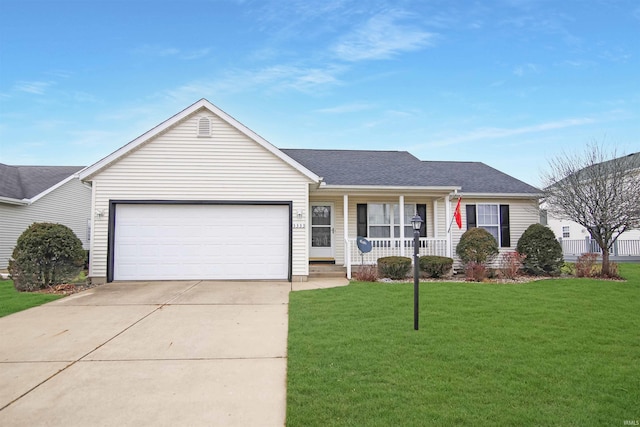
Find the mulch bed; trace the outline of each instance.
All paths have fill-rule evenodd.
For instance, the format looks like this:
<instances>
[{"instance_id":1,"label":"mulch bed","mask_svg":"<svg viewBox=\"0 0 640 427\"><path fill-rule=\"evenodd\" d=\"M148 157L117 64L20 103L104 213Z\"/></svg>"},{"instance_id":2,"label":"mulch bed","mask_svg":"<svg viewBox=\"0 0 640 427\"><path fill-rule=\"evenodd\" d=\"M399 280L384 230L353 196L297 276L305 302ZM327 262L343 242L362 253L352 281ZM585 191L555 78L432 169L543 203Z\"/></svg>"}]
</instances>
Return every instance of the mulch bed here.
<instances>
[{"instance_id":1,"label":"mulch bed","mask_svg":"<svg viewBox=\"0 0 640 427\"><path fill-rule=\"evenodd\" d=\"M46 294L69 295L76 293L98 286L99 285L87 283L81 283L79 284L62 284L48 287L44 289L35 292Z\"/></svg>"}]
</instances>

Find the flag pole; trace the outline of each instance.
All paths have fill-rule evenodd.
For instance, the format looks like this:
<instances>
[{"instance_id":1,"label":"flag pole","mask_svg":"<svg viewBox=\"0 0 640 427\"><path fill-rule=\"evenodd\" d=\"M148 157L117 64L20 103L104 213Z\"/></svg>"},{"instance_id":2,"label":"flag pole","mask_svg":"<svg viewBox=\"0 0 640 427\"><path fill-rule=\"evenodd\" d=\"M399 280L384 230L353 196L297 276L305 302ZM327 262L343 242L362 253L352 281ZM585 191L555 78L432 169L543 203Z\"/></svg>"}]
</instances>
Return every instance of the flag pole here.
<instances>
[{"instance_id":1,"label":"flag pole","mask_svg":"<svg viewBox=\"0 0 640 427\"><path fill-rule=\"evenodd\" d=\"M456 216L456 211L458 210L461 197L462 196L458 195L457 204L451 219L448 229L447 233L450 233L451 231L453 222Z\"/></svg>"}]
</instances>

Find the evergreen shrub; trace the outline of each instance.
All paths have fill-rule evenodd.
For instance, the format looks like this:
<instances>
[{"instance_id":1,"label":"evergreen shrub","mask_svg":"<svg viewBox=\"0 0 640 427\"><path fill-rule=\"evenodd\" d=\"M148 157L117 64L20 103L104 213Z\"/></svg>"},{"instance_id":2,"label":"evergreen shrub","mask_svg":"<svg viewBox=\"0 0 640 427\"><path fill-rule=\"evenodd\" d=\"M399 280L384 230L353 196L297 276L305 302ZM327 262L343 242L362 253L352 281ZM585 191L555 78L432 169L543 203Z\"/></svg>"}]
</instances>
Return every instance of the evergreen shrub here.
<instances>
[{"instance_id":1,"label":"evergreen shrub","mask_svg":"<svg viewBox=\"0 0 640 427\"><path fill-rule=\"evenodd\" d=\"M19 291L33 291L46 287L65 283L77 276L84 266L86 255L81 242L70 228L60 224L48 223L34 223L26 229L18 239L9 262L8 270L14 283L14 287Z\"/></svg>"},{"instance_id":2,"label":"evergreen shrub","mask_svg":"<svg viewBox=\"0 0 640 427\"><path fill-rule=\"evenodd\" d=\"M497 241L489 232L482 228L474 227L466 231L461 237L456 249L456 253L465 265L471 262L483 264L490 260L499 253Z\"/></svg>"},{"instance_id":3,"label":"evergreen shrub","mask_svg":"<svg viewBox=\"0 0 640 427\"><path fill-rule=\"evenodd\" d=\"M517 252L525 256L523 263L523 267L526 273L537 275L559 275L564 262L563 257L562 247L551 229L541 224L533 224L528 227L520 238L517 245Z\"/></svg>"},{"instance_id":4,"label":"evergreen shrub","mask_svg":"<svg viewBox=\"0 0 640 427\"><path fill-rule=\"evenodd\" d=\"M390 256L377 259L378 267L378 276L382 278L388 278L396 280L406 279L411 269L411 258L398 256Z\"/></svg>"},{"instance_id":5,"label":"evergreen shrub","mask_svg":"<svg viewBox=\"0 0 640 427\"><path fill-rule=\"evenodd\" d=\"M421 271L424 272L427 277L438 278L446 276L450 274L452 269L453 263L453 259L451 258L439 256L423 256L419 258L419 266Z\"/></svg>"}]
</instances>

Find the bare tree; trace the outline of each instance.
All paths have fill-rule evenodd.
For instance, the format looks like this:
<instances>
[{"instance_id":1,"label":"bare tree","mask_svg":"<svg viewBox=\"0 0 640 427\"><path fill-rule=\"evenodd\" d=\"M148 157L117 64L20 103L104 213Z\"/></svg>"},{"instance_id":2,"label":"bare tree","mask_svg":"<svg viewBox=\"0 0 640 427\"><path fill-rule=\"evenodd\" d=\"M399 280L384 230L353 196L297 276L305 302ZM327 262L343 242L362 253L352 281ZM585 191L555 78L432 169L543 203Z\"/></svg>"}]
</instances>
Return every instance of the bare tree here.
<instances>
[{"instance_id":1,"label":"bare tree","mask_svg":"<svg viewBox=\"0 0 640 427\"><path fill-rule=\"evenodd\" d=\"M625 231L640 227L640 152L633 154L617 157L616 150L607 151L603 145L593 143L588 146L584 153L575 155L565 153L550 161L548 171L543 174L542 178L545 185L544 198L549 212L559 218L575 221L585 227L602 251L602 275L611 276L609 264L609 252L620 235Z\"/></svg>"}]
</instances>

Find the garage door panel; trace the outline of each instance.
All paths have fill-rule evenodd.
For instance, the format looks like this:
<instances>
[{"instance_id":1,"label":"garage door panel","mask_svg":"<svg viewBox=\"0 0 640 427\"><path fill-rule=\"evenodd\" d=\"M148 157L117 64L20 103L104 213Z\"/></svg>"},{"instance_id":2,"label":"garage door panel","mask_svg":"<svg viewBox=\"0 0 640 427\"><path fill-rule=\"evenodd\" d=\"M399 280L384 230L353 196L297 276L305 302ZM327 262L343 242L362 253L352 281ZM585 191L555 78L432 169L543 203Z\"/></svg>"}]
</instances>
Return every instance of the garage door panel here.
<instances>
[{"instance_id":1,"label":"garage door panel","mask_svg":"<svg viewBox=\"0 0 640 427\"><path fill-rule=\"evenodd\" d=\"M287 279L289 268L289 207L284 205L183 205L121 204L116 206L116 221L114 239L114 280L225 279Z\"/></svg>"}]
</instances>

